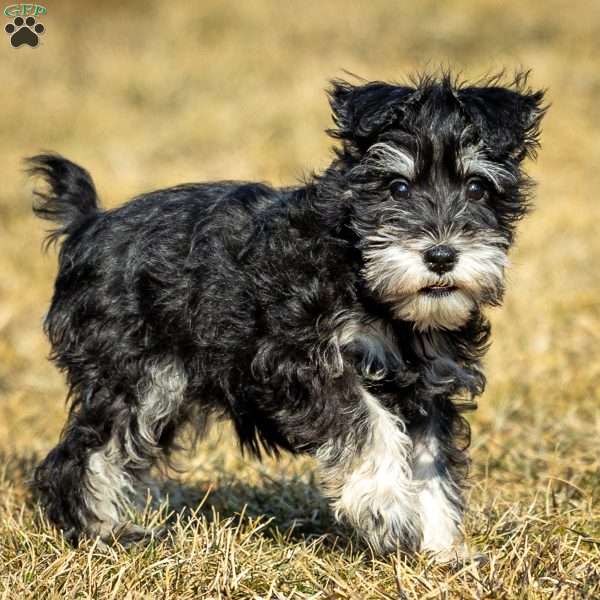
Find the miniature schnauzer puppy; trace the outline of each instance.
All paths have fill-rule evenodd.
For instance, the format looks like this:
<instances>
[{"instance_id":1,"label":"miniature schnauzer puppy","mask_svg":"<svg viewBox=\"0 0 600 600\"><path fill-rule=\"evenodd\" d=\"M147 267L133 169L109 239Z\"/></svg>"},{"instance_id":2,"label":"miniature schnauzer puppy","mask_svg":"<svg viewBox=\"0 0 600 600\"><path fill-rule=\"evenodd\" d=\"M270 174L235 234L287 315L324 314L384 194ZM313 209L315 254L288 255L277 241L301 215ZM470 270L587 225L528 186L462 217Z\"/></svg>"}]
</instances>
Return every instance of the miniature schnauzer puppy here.
<instances>
[{"instance_id":1,"label":"miniature schnauzer puppy","mask_svg":"<svg viewBox=\"0 0 600 600\"><path fill-rule=\"evenodd\" d=\"M102 211L89 173L59 155L45 154L30 158L30 173L44 177L47 185L37 192L35 214L56 224L47 241L62 241L53 299L45 321L54 360L67 377L72 410L59 442L35 471L34 485L49 518L74 542L83 535L135 540L145 532L127 522L127 514L147 489L149 471L170 455L184 426L203 432L211 414L233 421L241 446L260 456L261 451L307 453L319 462L323 491L337 517L351 524L378 554L396 550L447 552L461 539L469 428L462 414L485 386L480 360L488 346L491 327L481 311L502 301L507 260L517 223L528 210L533 185L522 169L523 159L536 153L544 92L528 89L525 74L506 85L497 79L471 86L444 75L419 77L408 86L374 82L356 86L335 80L329 93L335 127L328 133L339 142L331 166L302 186L278 189L259 183L225 181L183 185L139 196L118 209Z\"/></svg>"}]
</instances>

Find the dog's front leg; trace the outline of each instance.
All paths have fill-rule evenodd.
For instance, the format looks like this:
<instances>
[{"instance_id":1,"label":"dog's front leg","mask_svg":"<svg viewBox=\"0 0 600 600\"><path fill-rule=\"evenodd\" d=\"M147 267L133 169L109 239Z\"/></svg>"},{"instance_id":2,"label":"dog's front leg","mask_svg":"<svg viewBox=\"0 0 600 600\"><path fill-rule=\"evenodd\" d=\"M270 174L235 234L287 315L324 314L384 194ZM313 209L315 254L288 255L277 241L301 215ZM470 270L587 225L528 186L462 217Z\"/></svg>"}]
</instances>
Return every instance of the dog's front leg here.
<instances>
[{"instance_id":1,"label":"dog's front leg","mask_svg":"<svg viewBox=\"0 0 600 600\"><path fill-rule=\"evenodd\" d=\"M456 412L449 400L444 402L445 410L438 411L427 426L414 436L414 479L418 489L418 503L423 526L422 550L435 552L441 560L464 557L466 548L462 542L462 534L461 530L464 510L464 500L462 490L462 482L466 475L468 464L466 449L468 442L468 424Z\"/></svg>"},{"instance_id":2,"label":"dog's front leg","mask_svg":"<svg viewBox=\"0 0 600 600\"><path fill-rule=\"evenodd\" d=\"M331 440L318 451L317 456L322 465L324 493L331 499L336 517L349 522L377 553L391 552L400 547L407 550L419 549L421 539L421 517L418 507L417 489L412 477L412 459L413 445L402 420L390 412L371 394L362 387L358 396L360 404L348 430L340 439Z\"/></svg>"}]
</instances>

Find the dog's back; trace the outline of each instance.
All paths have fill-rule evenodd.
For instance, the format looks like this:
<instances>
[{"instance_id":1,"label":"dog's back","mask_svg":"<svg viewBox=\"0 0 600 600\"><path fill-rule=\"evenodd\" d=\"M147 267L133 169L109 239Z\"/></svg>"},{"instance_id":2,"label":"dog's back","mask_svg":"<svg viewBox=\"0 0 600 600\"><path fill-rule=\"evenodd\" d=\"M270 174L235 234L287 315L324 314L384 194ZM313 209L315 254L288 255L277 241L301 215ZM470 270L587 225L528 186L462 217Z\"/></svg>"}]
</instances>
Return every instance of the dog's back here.
<instances>
[{"instance_id":1,"label":"dog's back","mask_svg":"<svg viewBox=\"0 0 600 600\"><path fill-rule=\"evenodd\" d=\"M56 243L62 238L59 269L53 300L45 324L53 347L54 355L61 367L66 368L73 354L81 350L81 339L100 345L93 351L100 355L105 344L101 339L103 329L109 337L112 324L130 322L118 337L123 347L125 331L158 346L177 343L173 333L185 331L185 319L190 319L189 306L190 294L202 293L203 283L211 290L211 300L216 302L213 280L222 281L228 270L235 270L242 252L248 252L249 242L271 218L263 215L282 205L282 195L264 184L228 181L206 184L186 184L142 195L114 210L101 210L93 182L86 170L58 155L40 155L29 160L30 172L45 179L48 191L36 191L35 215L55 223L57 227L48 233L47 246ZM232 295L235 281L228 281L223 293ZM108 349L115 345L115 337L106 340ZM114 346L110 351L113 356L119 350Z\"/></svg>"}]
</instances>

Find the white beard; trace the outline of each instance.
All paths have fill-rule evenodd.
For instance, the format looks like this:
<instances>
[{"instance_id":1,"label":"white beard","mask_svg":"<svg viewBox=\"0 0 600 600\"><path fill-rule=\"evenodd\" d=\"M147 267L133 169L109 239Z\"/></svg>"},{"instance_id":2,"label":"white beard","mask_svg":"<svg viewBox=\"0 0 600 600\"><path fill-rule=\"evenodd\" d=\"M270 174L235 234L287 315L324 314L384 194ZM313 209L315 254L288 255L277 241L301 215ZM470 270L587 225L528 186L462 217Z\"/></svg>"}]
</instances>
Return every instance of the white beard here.
<instances>
[{"instance_id":1,"label":"white beard","mask_svg":"<svg viewBox=\"0 0 600 600\"><path fill-rule=\"evenodd\" d=\"M384 227L380 232L368 238L371 245L365 252L365 265L363 273L371 288L390 304L396 318L413 322L417 328L422 330L434 328L453 330L459 328L467 322L472 312L479 307L481 299L487 296L495 296L502 287L508 259L504 250L496 245L489 245L496 240L474 241L456 235L446 236L444 240L433 240L429 238L399 243L397 233ZM429 270L423 259L423 251L439 242L450 245L458 251L458 261L451 271L440 275ZM445 294L435 295L424 293L423 289L430 286L452 286L456 289Z\"/></svg>"}]
</instances>

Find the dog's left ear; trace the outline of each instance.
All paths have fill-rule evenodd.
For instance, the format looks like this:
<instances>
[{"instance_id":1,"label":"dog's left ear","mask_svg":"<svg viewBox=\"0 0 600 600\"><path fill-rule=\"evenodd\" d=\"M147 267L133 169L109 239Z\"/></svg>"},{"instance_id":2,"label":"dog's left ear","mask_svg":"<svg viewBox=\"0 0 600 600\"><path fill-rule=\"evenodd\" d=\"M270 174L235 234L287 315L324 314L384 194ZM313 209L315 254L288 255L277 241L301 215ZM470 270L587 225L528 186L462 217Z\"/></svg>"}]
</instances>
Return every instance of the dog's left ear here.
<instances>
[{"instance_id":1,"label":"dog's left ear","mask_svg":"<svg viewBox=\"0 0 600 600\"><path fill-rule=\"evenodd\" d=\"M540 125L547 108L543 105L544 91L535 91L491 86L463 88L457 94L464 108L483 135L487 144L500 155L507 155L519 162L526 157L534 157L539 146Z\"/></svg>"},{"instance_id":2,"label":"dog's left ear","mask_svg":"<svg viewBox=\"0 0 600 600\"><path fill-rule=\"evenodd\" d=\"M402 106L415 91L414 88L388 84L381 82L374 82L359 86L354 86L342 80L334 80L328 94L336 128L327 131L334 138L342 140L345 149L354 154L356 150L360 152L369 147L376 135L397 121L402 111Z\"/></svg>"}]
</instances>

